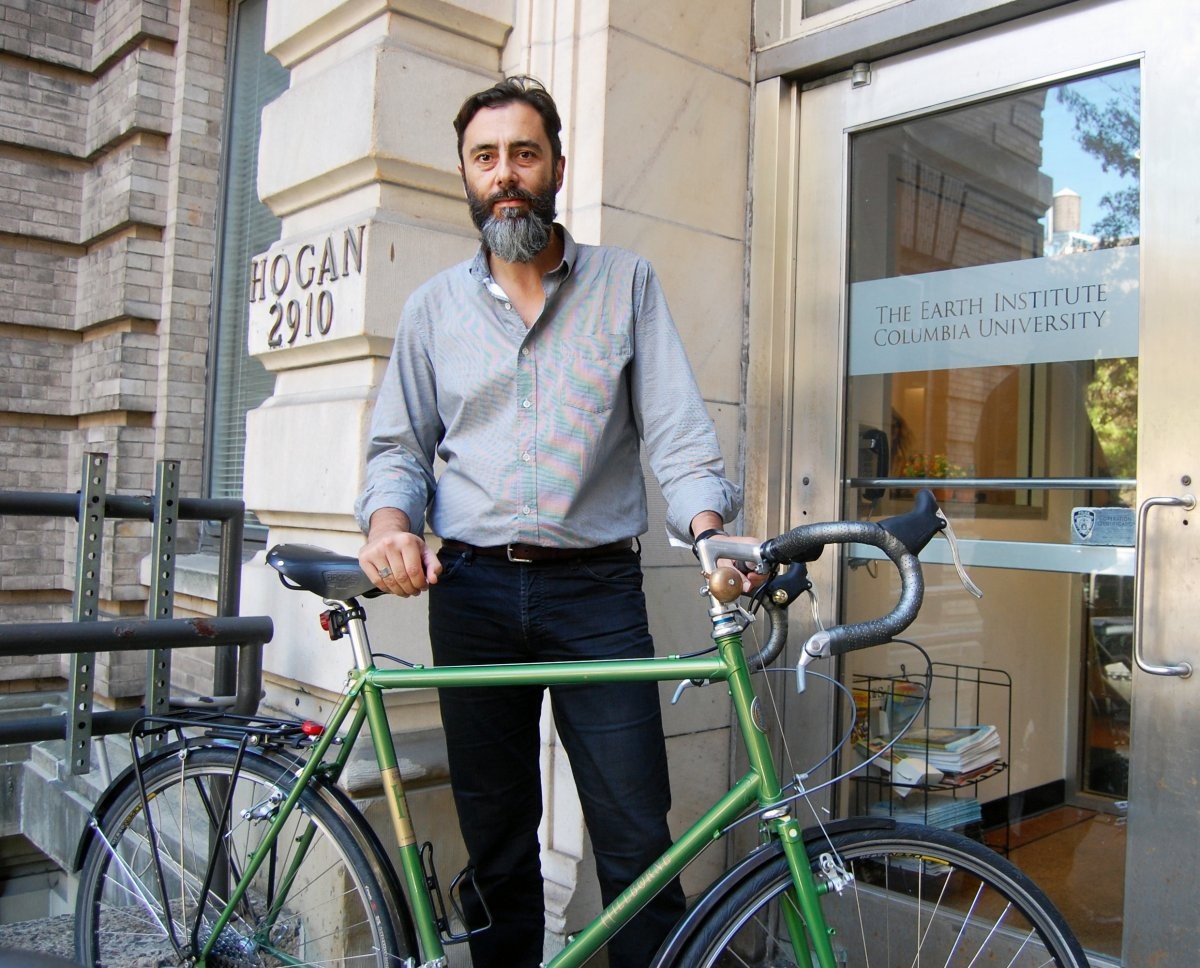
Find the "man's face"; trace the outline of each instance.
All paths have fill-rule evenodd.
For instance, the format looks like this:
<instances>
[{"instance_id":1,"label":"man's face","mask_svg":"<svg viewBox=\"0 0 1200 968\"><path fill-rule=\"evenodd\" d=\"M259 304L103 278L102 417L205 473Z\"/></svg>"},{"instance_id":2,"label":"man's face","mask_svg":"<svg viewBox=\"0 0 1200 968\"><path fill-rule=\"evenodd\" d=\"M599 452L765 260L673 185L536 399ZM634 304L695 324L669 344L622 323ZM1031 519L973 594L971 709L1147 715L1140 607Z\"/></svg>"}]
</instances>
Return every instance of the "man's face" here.
<instances>
[{"instance_id":1,"label":"man's face","mask_svg":"<svg viewBox=\"0 0 1200 968\"><path fill-rule=\"evenodd\" d=\"M561 158L555 160L541 117L534 108L522 102L511 102L497 107L480 109L464 130L461 171L472 216L490 252L508 262L529 262L544 249L550 240L555 210L555 196L562 183L565 161Z\"/></svg>"}]
</instances>

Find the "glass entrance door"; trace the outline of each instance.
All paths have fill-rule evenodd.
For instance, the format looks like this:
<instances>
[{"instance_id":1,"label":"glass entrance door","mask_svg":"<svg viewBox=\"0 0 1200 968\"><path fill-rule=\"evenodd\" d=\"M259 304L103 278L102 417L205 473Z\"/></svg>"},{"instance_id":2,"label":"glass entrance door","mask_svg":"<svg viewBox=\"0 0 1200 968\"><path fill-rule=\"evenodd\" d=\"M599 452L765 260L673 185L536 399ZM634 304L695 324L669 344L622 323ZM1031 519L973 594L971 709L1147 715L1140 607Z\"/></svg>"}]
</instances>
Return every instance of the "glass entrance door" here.
<instances>
[{"instance_id":1,"label":"glass entrance door","mask_svg":"<svg viewBox=\"0 0 1200 968\"><path fill-rule=\"evenodd\" d=\"M963 593L941 541L926 550L927 599L911 639L954 674L1011 680L1011 708L982 689L959 705L936 695L932 716L1003 731L1002 768L955 789L979 802L979 826L1052 893L1100 965L1193 964L1200 930L1188 885L1200 857L1195 778L1200 772L1200 679L1155 674L1199 657L1200 597L1194 594L1200 535L1184 503L1159 509L1149 498L1188 496L1200 471L1200 430L1193 419L1192 307L1200 298L1191 252L1200 251L1200 188L1188 174L1198 138L1183 121L1200 16L1167 0L1074 3L893 58L797 92L782 81L760 85L757 104L755 234L752 274L751 430L772 464L761 471L763 515L788 525L840 515L877 519L905 507L915 488L934 487L955 525L982 601ZM863 548L811 568L821 587L836 589L824 620L864 618L895 593L886 570ZM917 675L924 659L899 644L845 660L841 677ZM839 797L838 810L882 809L879 790L856 804L852 792ZM770 408L780 394L792 404L784 414Z\"/></svg>"},{"instance_id":2,"label":"glass entrance door","mask_svg":"<svg viewBox=\"0 0 1200 968\"><path fill-rule=\"evenodd\" d=\"M912 636L956 689L934 689L929 725L998 728L1002 743L982 772L950 768L936 790L913 793L901 804L888 784L862 783L849 808L959 818L978 810L981 827L1023 867L1072 866L1082 851L1123 859L1132 694L1131 604L1137 435L1140 77L1137 64L986 99L854 133L850 138L848 300L849 333L845 453L857 456L844 505L855 517L875 519L905 510L917 488L932 487L971 554L990 553L982 602L966 597L948 565L929 566L930 595ZM1119 957L1123 877L1058 878L1043 880L1094 950ZM922 656L903 645L847 659L844 672L851 684L920 678ZM877 614L893 587L869 562L849 560L842 583L846 615L864 618Z\"/></svg>"}]
</instances>

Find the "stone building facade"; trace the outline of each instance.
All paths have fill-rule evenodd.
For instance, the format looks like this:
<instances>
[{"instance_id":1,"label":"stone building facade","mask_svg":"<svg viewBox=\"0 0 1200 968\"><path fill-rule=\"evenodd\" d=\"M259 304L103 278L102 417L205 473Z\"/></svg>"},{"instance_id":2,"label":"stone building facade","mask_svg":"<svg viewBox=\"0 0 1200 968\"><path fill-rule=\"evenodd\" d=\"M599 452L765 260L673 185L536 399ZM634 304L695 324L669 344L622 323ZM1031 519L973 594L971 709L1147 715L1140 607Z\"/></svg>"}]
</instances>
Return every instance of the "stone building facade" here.
<instances>
[{"instance_id":1,"label":"stone building facade","mask_svg":"<svg viewBox=\"0 0 1200 968\"><path fill-rule=\"evenodd\" d=\"M579 240L627 246L652 260L661 276L734 475L738 475L743 355L750 38L750 3L589 4L481 2L433 5L392 1L375 7L340 3L268 4L265 46L290 73L289 88L263 111L258 186L263 201L280 220L280 240L252 260L249 350L275 376L274 393L247 418L245 499L274 540L313 540L352 554L361 540L349 513L361 480L363 433L404 298L435 271L469 256L478 243L464 203L450 121L462 100L503 74L533 73L551 88L563 114L567 183L559 199L560 216ZM596 904L581 819L563 754L548 723L543 768L548 801L543 837L549 932L558 939ZM268 645L264 667L278 694L320 711L344 675L309 618L267 573L250 565L245 571L246 597L274 618L280 650ZM668 547L662 525L662 500L654 496L655 520L642 545L657 644L663 654L703 647L709 633L691 555ZM677 817L694 816L701 791L728 771L728 718L721 697L704 695L673 708L666 719ZM386 601L371 608L375 640L409 658L427 658L423 602ZM441 777L434 696L396 696L392 723L436 752L422 767ZM426 782L412 806L426 829L440 829L443 844L456 842L445 786ZM719 869L715 855L688 872L688 889L698 891ZM451 876L463 859L450 848L438 861ZM695 158L720 159L715 171Z\"/></svg>"}]
</instances>

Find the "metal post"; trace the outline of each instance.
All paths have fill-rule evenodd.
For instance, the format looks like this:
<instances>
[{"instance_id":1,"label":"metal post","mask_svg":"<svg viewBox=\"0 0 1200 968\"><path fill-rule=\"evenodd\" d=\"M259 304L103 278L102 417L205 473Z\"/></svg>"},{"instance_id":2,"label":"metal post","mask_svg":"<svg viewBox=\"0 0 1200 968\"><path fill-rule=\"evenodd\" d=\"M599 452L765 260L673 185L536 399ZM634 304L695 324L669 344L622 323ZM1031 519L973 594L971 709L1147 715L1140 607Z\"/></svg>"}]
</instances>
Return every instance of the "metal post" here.
<instances>
[{"instance_id":1,"label":"metal post","mask_svg":"<svg viewBox=\"0 0 1200 968\"><path fill-rule=\"evenodd\" d=\"M107 469L107 454L89 453L84 455L81 487L78 500L77 519L78 523L75 588L73 600L73 621L78 622L96 622L99 610L100 568L105 518L105 496ZM73 654L68 688L69 700L66 738L69 767L72 774L84 774L90 771L95 652L82 652Z\"/></svg>"},{"instance_id":2,"label":"metal post","mask_svg":"<svg viewBox=\"0 0 1200 968\"><path fill-rule=\"evenodd\" d=\"M274 634L269 617L239 617L242 544L244 533L244 504L239 500L185 498L178 495L179 462L167 461L159 469L155 495L127 496L106 494L107 454L87 454L83 461L83 486L75 493L0 492L0 514L75 518L79 524L73 622L0 623L0 657L63 653L73 657L66 715L0 722L0 744L66 739L66 760L72 773L86 773L90 766L90 738L128 731L133 720L145 714L143 710L93 711L95 653L112 651L157 650L149 661L145 709L164 711L170 704L170 649L188 647L214 648L214 687L211 699L178 701L182 706L192 702L249 716L254 715L262 694L261 661L263 644ZM99 621L103 527L108 517L153 521L154 565L147 619ZM176 558L175 541L178 520L216 520L222 522L216 618L172 619Z\"/></svg>"},{"instance_id":3,"label":"metal post","mask_svg":"<svg viewBox=\"0 0 1200 968\"><path fill-rule=\"evenodd\" d=\"M238 514L222 522L220 543L217 600L217 616L235 616L240 610L241 557L244 535L243 515ZM261 652L255 659L247 658L245 647L225 646L214 649L213 697L235 697L230 710L238 714L252 714L258 703L257 684L253 684L253 709L247 706L248 698L239 686L242 674L248 672L251 663L261 668Z\"/></svg>"},{"instance_id":4,"label":"metal post","mask_svg":"<svg viewBox=\"0 0 1200 968\"><path fill-rule=\"evenodd\" d=\"M171 460L161 460L157 465L151 550L152 556L148 617L153 620L167 620L173 618L177 528L179 516L179 463ZM156 647L149 652L147 659L145 710L148 715L161 715L169 711L171 668L171 652L168 648Z\"/></svg>"}]
</instances>

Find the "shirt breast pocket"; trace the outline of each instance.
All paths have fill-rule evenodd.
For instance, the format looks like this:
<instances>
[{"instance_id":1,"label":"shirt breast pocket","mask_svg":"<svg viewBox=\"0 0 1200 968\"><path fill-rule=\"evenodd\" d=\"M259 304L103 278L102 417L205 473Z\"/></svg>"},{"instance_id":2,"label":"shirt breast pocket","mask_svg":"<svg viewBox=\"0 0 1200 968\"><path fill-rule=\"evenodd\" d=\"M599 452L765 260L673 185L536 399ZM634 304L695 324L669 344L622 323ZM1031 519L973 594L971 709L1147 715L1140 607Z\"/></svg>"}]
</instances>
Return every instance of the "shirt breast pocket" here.
<instances>
[{"instance_id":1,"label":"shirt breast pocket","mask_svg":"<svg viewBox=\"0 0 1200 968\"><path fill-rule=\"evenodd\" d=\"M623 372L632 355L628 340L620 337L589 337L573 345L574 352L565 360L561 375L560 398L563 405L588 413L604 413L614 408L623 384Z\"/></svg>"}]
</instances>

